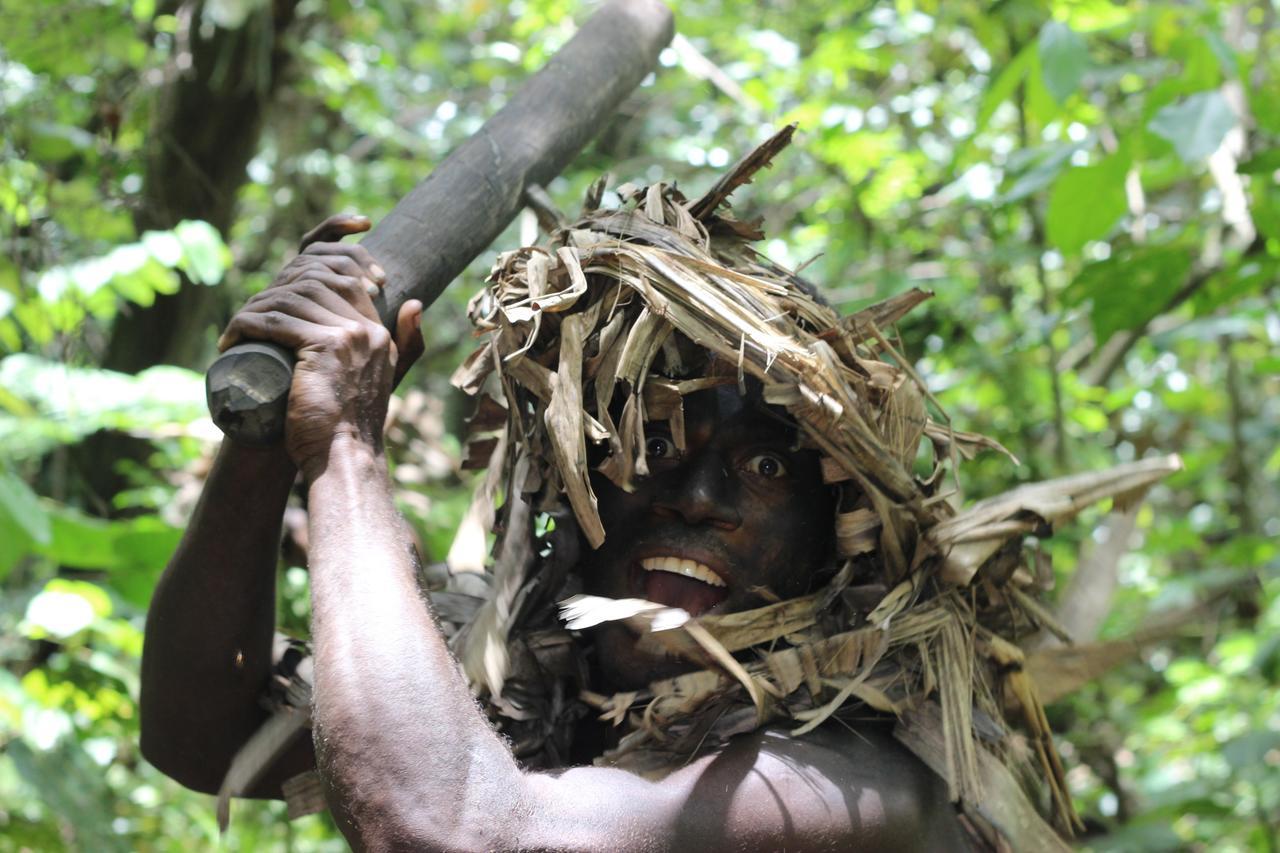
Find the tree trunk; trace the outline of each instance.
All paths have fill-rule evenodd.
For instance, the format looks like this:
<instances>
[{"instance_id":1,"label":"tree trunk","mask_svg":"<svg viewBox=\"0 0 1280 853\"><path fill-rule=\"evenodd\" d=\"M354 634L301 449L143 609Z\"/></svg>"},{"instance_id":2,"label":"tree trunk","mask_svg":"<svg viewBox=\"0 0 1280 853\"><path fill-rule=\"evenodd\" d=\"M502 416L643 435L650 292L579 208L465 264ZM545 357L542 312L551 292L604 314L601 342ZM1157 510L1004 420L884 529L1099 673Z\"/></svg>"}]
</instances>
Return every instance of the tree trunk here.
<instances>
[{"instance_id":1,"label":"tree trunk","mask_svg":"<svg viewBox=\"0 0 1280 853\"><path fill-rule=\"evenodd\" d=\"M204 219L226 236L234 216L235 198L246 179L246 166L257 150L265 114L289 58L283 39L293 20L298 0L277 0L250 15L238 28L207 28L202 21L205 4L198 2L180 4L173 11L179 19L178 42L170 68L172 76L159 95L145 167L141 208L134 218L138 231L171 228L184 219ZM207 324L217 316L227 297L223 288L196 286L185 280L176 294L158 297L150 308L133 307L117 319L102 366L131 373L162 363L194 368L202 358Z\"/></svg>"},{"instance_id":2,"label":"tree trunk","mask_svg":"<svg viewBox=\"0 0 1280 853\"><path fill-rule=\"evenodd\" d=\"M177 15L179 28L168 79L158 95L145 162L141 206L134 218L137 231L170 229L183 219L203 219L226 237L233 221L237 193L247 179L246 166L258 147L266 113L289 58L283 39L294 18L298 0L276 0L252 13L238 28L204 27L204 2L173 3L163 11ZM160 363L196 368L204 358L207 326L229 308L225 288L195 285L184 277L176 294L159 296L150 307L126 306L114 324L102 367L133 374ZM150 442L106 430L90 436L73 451L88 507L107 517L119 515L112 500L127 485L118 465L123 460L142 462L150 451Z\"/></svg>"}]
</instances>

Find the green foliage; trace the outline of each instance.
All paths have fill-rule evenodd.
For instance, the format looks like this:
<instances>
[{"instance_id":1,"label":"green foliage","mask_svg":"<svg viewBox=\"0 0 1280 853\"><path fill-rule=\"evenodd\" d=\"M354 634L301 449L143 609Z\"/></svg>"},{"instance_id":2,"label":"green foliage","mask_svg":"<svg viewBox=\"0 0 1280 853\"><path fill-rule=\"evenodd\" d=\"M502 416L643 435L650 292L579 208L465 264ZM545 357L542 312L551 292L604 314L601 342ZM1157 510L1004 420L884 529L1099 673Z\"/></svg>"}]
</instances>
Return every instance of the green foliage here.
<instances>
[{"instance_id":1,"label":"green foliage","mask_svg":"<svg viewBox=\"0 0 1280 853\"><path fill-rule=\"evenodd\" d=\"M1131 665L1051 709L1077 803L1094 829L1084 843L1093 850L1276 849L1280 827L1280 498L1273 486L1280 473L1280 314L1275 285L1280 257L1280 36L1270 4L1065 2L807 4L696 0L677 4L682 38L663 54L657 74L548 191L570 213L595 175L609 169L617 182L673 178L692 196L778 122L799 121L797 145L733 200L741 217L763 216L768 256L804 269L837 306L850 307L918 285L937 295L900 328L903 345L958 428L988 433L1016 452L1021 468L988 454L969 464L960 485L973 498L1018 482L1176 450L1187 470L1151 494L1130 553L1117 565L1102 635L1120 636L1152 613L1227 588L1226 601ZM162 141L165 87L180 77L191 32L243 27L260 57L271 52L272 4L211 0L178 10L147 0L27 4L0 0L0 241L0 758L0 849L203 849L218 844L210 801L163 778L137 754L137 675L145 605L190 508L213 443L195 362L126 375L103 369L120 316L154 310L182 286L237 302L264 286L306 229L337 209L380 216L539 67L590 10L564 0L300 4L282 48L291 57L241 186L238 176L206 175L216 190L236 199L235 220L219 235L207 210L176 212L161 229L148 157ZM488 254L432 308L428 361L414 373L395 445L402 504L430 559L441 559L473 484L459 474L456 432L469 411L445 383L468 339L461 309L493 259ZM228 847L343 848L327 820L285 822L280 806L238 807ZM1070 575L1091 565L1080 549L1104 534L1100 512L1044 544L1066 597ZM306 573L295 565L283 573L281 613L287 627L306 629ZM97 455L120 433L145 440L143 453ZM210 316L195 334L209 356L222 316ZM126 489L98 493L104 471L119 473ZM520 240L518 223L497 244Z\"/></svg>"},{"instance_id":2,"label":"green foliage","mask_svg":"<svg viewBox=\"0 0 1280 853\"><path fill-rule=\"evenodd\" d=\"M1105 342L1117 331L1139 328L1149 322L1169 300L1185 279L1191 265L1190 252L1177 247L1144 247L1133 248L1110 258L1085 266L1063 294L1065 304L1074 305L1087 301L1091 304L1090 316L1093 332L1098 341Z\"/></svg>"},{"instance_id":3,"label":"green foliage","mask_svg":"<svg viewBox=\"0 0 1280 853\"><path fill-rule=\"evenodd\" d=\"M202 375L180 368L158 365L134 376L95 368L77 368L20 352L0 359L0 384L6 389L0 401L0 458L29 459L51 451L56 445L72 443L98 430L115 430L144 436L189 432L206 412Z\"/></svg>"},{"instance_id":4,"label":"green foliage","mask_svg":"<svg viewBox=\"0 0 1280 853\"><path fill-rule=\"evenodd\" d=\"M1191 163L1206 158L1217 149L1229 130L1237 124L1238 119L1227 100L1219 91L1194 93L1178 103L1162 107L1154 116L1148 126L1155 133L1171 142L1184 162Z\"/></svg>"},{"instance_id":5,"label":"green foliage","mask_svg":"<svg viewBox=\"0 0 1280 853\"><path fill-rule=\"evenodd\" d=\"M1077 90L1088 68L1089 57L1087 44L1083 38L1072 30L1069 25L1059 21L1049 21L1041 30L1038 41L1039 59L1045 86L1056 101L1061 103Z\"/></svg>"},{"instance_id":6,"label":"green foliage","mask_svg":"<svg viewBox=\"0 0 1280 853\"><path fill-rule=\"evenodd\" d=\"M145 231L138 242L116 246L104 255L48 268L39 275L30 293L18 288L11 294L0 289L0 347L11 351L21 349L23 335L35 346L49 346L57 337L77 335L87 323L110 321L125 302L144 308L153 305L159 295L176 293L180 285L179 270L194 284L214 285L220 282L231 261L231 253L216 230L203 221L182 221L171 231Z\"/></svg>"},{"instance_id":7,"label":"green foliage","mask_svg":"<svg viewBox=\"0 0 1280 853\"><path fill-rule=\"evenodd\" d=\"M1076 255L1088 241L1104 238L1128 209L1124 188L1124 180L1127 164L1123 158L1112 155L1097 165L1076 167L1068 170L1057 179L1050 193L1046 216L1046 227L1049 240L1066 254Z\"/></svg>"}]
</instances>

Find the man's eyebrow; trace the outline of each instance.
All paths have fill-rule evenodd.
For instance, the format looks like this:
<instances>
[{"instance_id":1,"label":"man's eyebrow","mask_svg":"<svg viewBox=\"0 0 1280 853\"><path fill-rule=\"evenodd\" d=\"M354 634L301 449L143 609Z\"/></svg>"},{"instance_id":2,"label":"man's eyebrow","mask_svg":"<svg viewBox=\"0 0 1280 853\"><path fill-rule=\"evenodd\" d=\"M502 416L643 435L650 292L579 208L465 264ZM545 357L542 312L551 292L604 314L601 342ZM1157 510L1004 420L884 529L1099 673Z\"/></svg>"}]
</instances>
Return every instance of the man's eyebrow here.
<instances>
[{"instance_id":1,"label":"man's eyebrow","mask_svg":"<svg viewBox=\"0 0 1280 853\"><path fill-rule=\"evenodd\" d=\"M794 434L798 431L799 425L790 415L771 406L755 406L750 411L752 420L765 422L777 426Z\"/></svg>"},{"instance_id":2,"label":"man's eyebrow","mask_svg":"<svg viewBox=\"0 0 1280 853\"><path fill-rule=\"evenodd\" d=\"M785 446L789 449L794 445L798 434L798 428L794 422L776 413L756 410L751 412L731 425L731 432L735 437L741 435L750 438L752 433L769 432L766 442Z\"/></svg>"}]
</instances>

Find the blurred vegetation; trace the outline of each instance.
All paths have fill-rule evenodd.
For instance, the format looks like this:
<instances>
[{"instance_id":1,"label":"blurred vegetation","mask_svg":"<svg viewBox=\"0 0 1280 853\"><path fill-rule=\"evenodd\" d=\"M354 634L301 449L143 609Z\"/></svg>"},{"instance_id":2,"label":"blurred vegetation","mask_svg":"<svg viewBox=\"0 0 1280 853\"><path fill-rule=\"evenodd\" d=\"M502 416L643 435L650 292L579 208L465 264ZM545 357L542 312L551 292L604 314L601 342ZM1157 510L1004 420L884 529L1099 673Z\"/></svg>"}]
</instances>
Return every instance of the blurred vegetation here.
<instances>
[{"instance_id":1,"label":"blurred vegetation","mask_svg":"<svg viewBox=\"0 0 1280 853\"><path fill-rule=\"evenodd\" d=\"M993 435L1023 459L1019 468L992 454L967 466L966 495L1163 452L1180 452L1187 469L1154 491L1133 522L1097 511L1042 546L1060 580L1054 596L1081 638L1122 635L1156 612L1226 589L1225 602L1121 671L1050 709L1093 850L1277 850L1280 827L1280 498L1274 485L1280 469L1280 35L1272 2L950 1L830 3L689 0L679 4L679 35L658 71L549 191L569 211L598 172L635 182L674 177L692 193L781 122L799 122L798 144L734 201L742 214L764 216L769 256L804 269L842 309L917 285L937 293L899 332L956 426ZM217 437L204 413L200 379L220 327L244 298L264 286L307 229L334 210L381 215L566 40L592 7L562 0L193 0L73 0L57 4L0 2L0 661L0 849L183 850L217 844L211 799L171 783L138 756L136 699L141 635L147 600L192 504ZM490 252L431 310L429 353L408 383L395 433L404 506L431 559L441 559L470 492L452 433L465 412L446 380L468 340L460 309L493 260ZM288 823L279 804L241 804L226 843L231 849L344 847L323 817ZM305 571L283 561L282 621L305 631ZM510 247L529 232L522 219L499 242Z\"/></svg>"}]
</instances>

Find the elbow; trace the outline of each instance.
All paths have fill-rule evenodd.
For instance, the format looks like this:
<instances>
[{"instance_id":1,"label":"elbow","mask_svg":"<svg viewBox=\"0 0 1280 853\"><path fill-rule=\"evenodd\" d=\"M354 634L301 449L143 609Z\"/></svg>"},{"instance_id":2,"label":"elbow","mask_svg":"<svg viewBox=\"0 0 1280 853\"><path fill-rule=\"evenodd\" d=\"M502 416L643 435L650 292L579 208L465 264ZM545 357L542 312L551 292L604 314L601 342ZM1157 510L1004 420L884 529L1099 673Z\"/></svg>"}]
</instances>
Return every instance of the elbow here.
<instances>
[{"instance_id":1,"label":"elbow","mask_svg":"<svg viewBox=\"0 0 1280 853\"><path fill-rule=\"evenodd\" d=\"M432 853L462 853L466 851L516 849L518 845L506 840L495 838L493 832L469 831L459 827L445 828L423 824L413 821L402 821L391 820L376 826L364 826L357 828L344 828L343 833L352 850L379 853L386 851L428 851Z\"/></svg>"},{"instance_id":2,"label":"elbow","mask_svg":"<svg viewBox=\"0 0 1280 853\"><path fill-rule=\"evenodd\" d=\"M141 710L141 719L139 745L143 758L161 772L185 787L200 793L216 794L220 788L225 767L213 767L210 762L201 761L185 741L189 739L190 733L176 731L162 719L157 720L156 715L149 713L145 703Z\"/></svg>"},{"instance_id":3,"label":"elbow","mask_svg":"<svg viewBox=\"0 0 1280 853\"><path fill-rule=\"evenodd\" d=\"M519 802L523 799L518 793L493 791L489 802L478 802L475 787L465 792L463 799L446 802L412 794L413 785L386 785L379 789L376 798L357 802L358 797L348 797L328 779L326 786L330 807L344 836L354 850L381 851L438 851L442 853L458 853L462 851L520 849L529 847L520 838Z\"/></svg>"},{"instance_id":4,"label":"elbow","mask_svg":"<svg viewBox=\"0 0 1280 853\"><path fill-rule=\"evenodd\" d=\"M457 821L442 818L431 809L405 802L404 798L391 796L378 803L343 801L343 794L326 785L330 810L348 844L356 851L419 851L446 852L502 848L498 845L482 843Z\"/></svg>"},{"instance_id":5,"label":"elbow","mask_svg":"<svg viewBox=\"0 0 1280 853\"><path fill-rule=\"evenodd\" d=\"M208 767L200 767L184 761L164 742L157 743L155 739L144 736L141 740L141 751L143 758L165 775L187 788L199 793L210 794L217 794L221 785L222 777L218 772L210 772Z\"/></svg>"}]
</instances>

